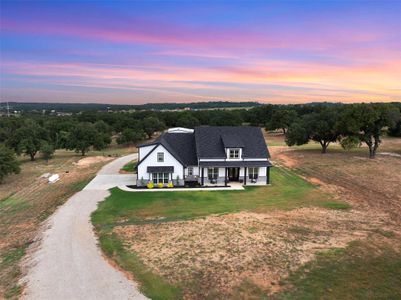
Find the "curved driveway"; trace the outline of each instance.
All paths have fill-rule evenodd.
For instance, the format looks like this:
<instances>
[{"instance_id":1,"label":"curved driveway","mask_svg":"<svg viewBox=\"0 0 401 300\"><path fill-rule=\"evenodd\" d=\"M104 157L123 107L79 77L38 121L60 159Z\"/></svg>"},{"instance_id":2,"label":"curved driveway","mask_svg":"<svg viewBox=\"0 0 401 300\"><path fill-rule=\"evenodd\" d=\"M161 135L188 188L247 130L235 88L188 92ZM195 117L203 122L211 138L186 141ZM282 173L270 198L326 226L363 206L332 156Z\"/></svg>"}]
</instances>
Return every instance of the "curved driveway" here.
<instances>
[{"instance_id":1,"label":"curved driveway","mask_svg":"<svg viewBox=\"0 0 401 300\"><path fill-rule=\"evenodd\" d=\"M138 290L134 282L130 281L119 271L115 269L104 259L100 250L97 246L97 242L90 220L90 215L96 208L98 202L104 200L109 194L108 189L114 186L129 184L134 184L135 175L118 174L119 169L128 162L137 158L137 154L132 154L115 160L104 166L98 174L82 191L77 193L55 212L48 222L48 228L44 233L38 249L32 253L28 267L28 272L25 278L27 285L23 298L44 300L51 299L132 299L146 299Z\"/></svg>"}]
</instances>

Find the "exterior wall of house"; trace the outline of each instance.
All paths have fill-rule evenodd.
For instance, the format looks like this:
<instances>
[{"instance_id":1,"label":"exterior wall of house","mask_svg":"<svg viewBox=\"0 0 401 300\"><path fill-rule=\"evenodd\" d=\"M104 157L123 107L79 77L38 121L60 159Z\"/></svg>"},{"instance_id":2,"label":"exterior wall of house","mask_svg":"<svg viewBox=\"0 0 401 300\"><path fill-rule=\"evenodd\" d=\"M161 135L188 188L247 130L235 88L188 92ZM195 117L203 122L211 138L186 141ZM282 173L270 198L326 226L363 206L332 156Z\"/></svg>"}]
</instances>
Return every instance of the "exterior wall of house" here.
<instances>
[{"instance_id":1,"label":"exterior wall of house","mask_svg":"<svg viewBox=\"0 0 401 300\"><path fill-rule=\"evenodd\" d=\"M204 185L206 186L211 185L215 186L216 185L225 185L225 168L218 168L218 176L217 181L216 183L212 183L208 178L208 168L205 167L204 170ZM199 178L199 183L201 183L201 178ZM200 172L200 177L201 175L201 170ZM201 167L200 169L202 169Z\"/></svg>"},{"instance_id":2,"label":"exterior wall of house","mask_svg":"<svg viewBox=\"0 0 401 300\"><path fill-rule=\"evenodd\" d=\"M137 180L137 185L140 186L143 184L141 182L143 177L146 185L152 179L152 175L147 172L147 166L174 166L174 172L172 175L174 185L184 185L183 175L184 177L184 168L182 164L161 145L159 145L138 167L137 171L138 175ZM164 162L157 162L157 152L164 152ZM177 184L177 176L179 176L179 181Z\"/></svg>"},{"instance_id":3,"label":"exterior wall of house","mask_svg":"<svg viewBox=\"0 0 401 300\"><path fill-rule=\"evenodd\" d=\"M199 171L199 167L197 166L189 166L186 168L185 169L185 176L187 176L188 175L188 167L191 167L193 168L193 174L194 176L198 176L200 175Z\"/></svg>"},{"instance_id":4,"label":"exterior wall of house","mask_svg":"<svg viewBox=\"0 0 401 300\"><path fill-rule=\"evenodd\" d=\"M266 171L267 167L259 167L258 173L258 177L256 181L257 182L252 182L252 181L249 177L249 171L247 170L246 186L247 185L266 185ZM225 167L219 168L218 178L217 179L217 183L211 183L208 178L207 168L205 166L204 171L204 184L205 186L212 185L224 185L225 183ZM244 182L245 168L241 166L239 174L239 179L243 184ZM201 183L201 169L203 168L199 168L199 177L200 175L198 182Z\"/></svg>"},{"instance_id":5,"label":"exterior wall of house","mask_svg":"<svg viewBox=\"0 0 401 300\"><path fill-rule=\"evenodd\" d=\"M256 181L256 182L253 183L252 180L249 179L249 171L247 171L247 176L246 185L266 185L266 171L267 167L259 167L258 173L258 177Z\"/></svg>"},{"instance_id":6,"label":"exterior wall of house","mask_svg":"<svg viewBox=\"0 0 401 300\"><path fill-rule=\"evenodd\" d=\"M156 146L154 145L150 145L148 146L144 146L139 148L139 159L141 160Z\"/></svg>"}]
</instances>

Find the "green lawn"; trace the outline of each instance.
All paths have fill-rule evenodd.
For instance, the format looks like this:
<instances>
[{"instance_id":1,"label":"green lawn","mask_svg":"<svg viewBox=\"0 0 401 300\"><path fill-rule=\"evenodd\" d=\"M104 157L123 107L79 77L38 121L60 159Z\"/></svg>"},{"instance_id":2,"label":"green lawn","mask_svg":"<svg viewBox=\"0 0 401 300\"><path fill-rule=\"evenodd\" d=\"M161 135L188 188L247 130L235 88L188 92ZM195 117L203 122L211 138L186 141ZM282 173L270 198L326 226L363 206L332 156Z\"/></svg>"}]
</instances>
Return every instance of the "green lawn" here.
<instances>
[{"instance_id":1,"label":"green lawn","mask_svg":"<svg viewBox=\"0 0 401 300\"><path fill-rule=\"evenodd\" d=\"M111 195L103 202L99 206L98 210L93 214L92 218L95 225L114 225L119 222L132 223L150 222L155 219L164 221L182 219L187 219L214 214L219 214L240 211L265 212L274 209L290 209L308 206L318 206L337 209L348 208L348 204L334 202L329 195L325 194L309 183L292 172L278 168L273 168L271 174L272 186L246 187L245 191L215 191L177 192L128 192L115 188L111 190Z\"/></svg>"},{"instance_id":2,"label":"green lawn","mask_svg":"<svg viewBox=\"0 0 401 300\"><path fill-rule=\"evenodd\" d=\"M273 168L271 174L272 183L270 186L248 187L243 191L206 191L184 192L126 192L117 188L111 189L111 194L105 201L101 202L98 208L92 215L92 220L99 236L100 244L104 252L126 270L132 273L140 285L141 290L144 294L153 299L181 299L180 287L169 284L161 277L144 266L140 259L136 254L125 249L123 243L112 231L115 226L123 224L139 224L149 222L163 222L188 219L206 216L212 214L221 214L240 211L265 212L275 209L282 209L287 210L301 207L312 206L324 207L330 209L345 209L350 208L348 204L333 201L330 196L322 192L314 186L287 169Z\"/></svg>"},{"instance_id":3,"label":"green lawn","mask_svg":"<svg viewBox=\"0 0 401 300\"><path fill-rule=\"evenodd\" d=\"M340 299L400 299L401 295L401 258L400 253L385 245L376 245L373 243L355 241L351 243L346 249L333 249L329 251L320 253L315 260L308 263L304 266L290 275L288 279L283 282L289 284L293 287L275 296L274 299L331 299L335 300Z\"/></svg>"},{"instance_id":4,"label":"green lawn","mask_svg":"<svg viewBox=\"0 0 401 300\"><path fill-rule=\"evenodd\" d=\"M133 172L131 173L135 172L135 168L137 163L137 161L132 161L124 165L121 169L122 170L126 172Z\"/></svg>"}]
</instances>

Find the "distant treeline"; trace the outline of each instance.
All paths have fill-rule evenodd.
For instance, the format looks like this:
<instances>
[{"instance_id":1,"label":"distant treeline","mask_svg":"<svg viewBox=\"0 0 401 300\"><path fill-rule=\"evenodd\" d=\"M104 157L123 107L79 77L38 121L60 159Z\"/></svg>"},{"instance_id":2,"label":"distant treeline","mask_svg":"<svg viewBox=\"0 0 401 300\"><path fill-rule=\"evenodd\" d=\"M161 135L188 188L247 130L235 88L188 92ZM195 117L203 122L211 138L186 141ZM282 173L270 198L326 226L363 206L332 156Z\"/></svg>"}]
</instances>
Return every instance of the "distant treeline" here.
<instances>
[{"instance_id":1,"label":"distant treeline","mask_svg":"<svg viewBox=\"0 0 401 300\"><path fill-rule=\"evenodd\" d=\"M332 142L340 142L344 149L350 149L365 143L369 149L369 157L374 158L384 133L396 137L401 137L401 102L393 103L344 104L318 103L296 105L262 105L247 109L232 109L164 111L153 110L115 111L111 112L91 110L62 116L33 113L25 113L19 116L0 117L0 173L6 174L12 172L12 167L5 167L10 160L16 161L13 155L26 154L33 160L39 152L44 159L50 159L56 149L66 149L73 150L84 155L92 149L103 149L112 142L114 136L117 143L124 145L135 144L152 137L155 133L171 127L185 127L192 128L202 125L229 126L250 125L263 127L269 130L281 130L285 135L288 146L305 144L311 141L319 142L324 154Z\"/></svg>"},{"instance_id":2,"label":"distant treeline","mask_svg":"<svg viewBox=\"0 0 401 300\"><path fill-rule=\"evenodd\" d=\"M144 110L176 110L189 108L190 109L214 109L237 108L249 108L263 105L257 102L240 102L218 101L213 101L211 102L178 103L150 103L138 105L124 105L106 104L84 103L37 103L9 102L8 104L11 110L27 112L31 112L35 111L40 112L44 110L49 111L54 110L60 112L71 112L75 113L85 111L106 111L111 110L115 111ZM6 111L7 103L3 102L0 105L3 111Z\"/></svg>"}]
</instances>

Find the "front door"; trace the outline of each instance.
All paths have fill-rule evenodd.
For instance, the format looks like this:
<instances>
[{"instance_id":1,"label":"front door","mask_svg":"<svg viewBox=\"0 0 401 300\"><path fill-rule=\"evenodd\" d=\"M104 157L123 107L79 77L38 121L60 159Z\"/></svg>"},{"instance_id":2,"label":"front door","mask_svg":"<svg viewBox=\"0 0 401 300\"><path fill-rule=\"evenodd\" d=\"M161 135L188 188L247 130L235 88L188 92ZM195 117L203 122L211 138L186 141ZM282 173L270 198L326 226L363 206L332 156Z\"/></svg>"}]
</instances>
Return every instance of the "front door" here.
<instances>
[{"instance_id":1,"label":"front door","mask_svg":"<svg viewBox=\"0 0 401 300\"><path fill-rule=\"evenodd\" d=\"M239 169L241 168L228 168L228 175L229 181L239 181Z\"/></svg>"}]
</instances>

